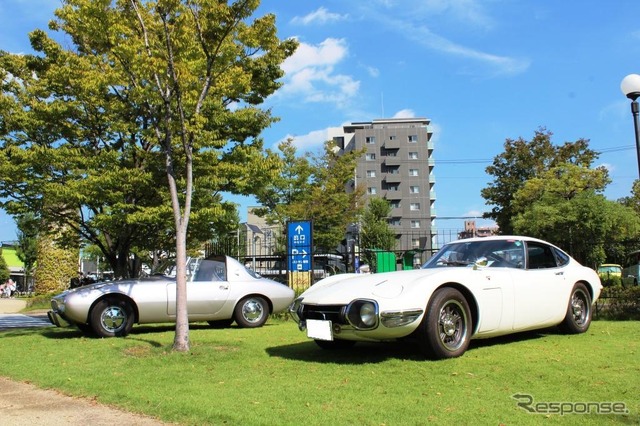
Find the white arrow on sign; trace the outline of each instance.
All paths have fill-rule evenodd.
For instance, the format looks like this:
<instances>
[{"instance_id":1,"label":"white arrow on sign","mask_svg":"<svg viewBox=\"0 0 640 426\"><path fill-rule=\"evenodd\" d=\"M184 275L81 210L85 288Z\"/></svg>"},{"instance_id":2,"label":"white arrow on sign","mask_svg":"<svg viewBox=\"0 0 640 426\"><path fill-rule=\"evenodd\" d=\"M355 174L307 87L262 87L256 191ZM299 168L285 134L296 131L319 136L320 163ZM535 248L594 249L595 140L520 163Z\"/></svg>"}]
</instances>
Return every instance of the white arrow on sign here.
<instances>
[{"instance_id":1,"label":"white arrow on sign","mask_svg":"<svg viewBox=\"0 0 640 426\"><path fill-rule=\"evenodd\" d=\"M305 229L300 225L299 225L294 229L296 230L298 234L303 233L301 232Z\"/></svg>"}]
</instances>

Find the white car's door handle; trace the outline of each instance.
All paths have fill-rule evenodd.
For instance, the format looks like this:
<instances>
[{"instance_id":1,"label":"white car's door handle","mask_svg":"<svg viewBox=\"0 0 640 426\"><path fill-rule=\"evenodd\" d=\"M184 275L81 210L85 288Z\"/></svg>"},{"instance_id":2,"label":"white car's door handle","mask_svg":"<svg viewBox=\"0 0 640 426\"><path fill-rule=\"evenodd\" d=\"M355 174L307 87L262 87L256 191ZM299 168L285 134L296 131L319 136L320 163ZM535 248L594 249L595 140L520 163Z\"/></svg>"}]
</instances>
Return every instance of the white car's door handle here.
<instances>
[{"instance_id":1,"label":"white car's door handle","mask_svg":"<svg viewBox=\"0 0 640 426\"><path fill-rule=\"evenodd\" d=\"M227 290L229 289L229 285L227 284L223 284L218 287L222 290Z\"/></svg>"},{"instance_id":2,"label":"white car's door handle","mask_svg":"<svg viewBox=\"0 0 640 426\"><path fill-rule=\"evenodd\" d=\"M560 275L559 276L564 274L564 272L556 272L556 275Z\"/></svg>"}]
</instances>

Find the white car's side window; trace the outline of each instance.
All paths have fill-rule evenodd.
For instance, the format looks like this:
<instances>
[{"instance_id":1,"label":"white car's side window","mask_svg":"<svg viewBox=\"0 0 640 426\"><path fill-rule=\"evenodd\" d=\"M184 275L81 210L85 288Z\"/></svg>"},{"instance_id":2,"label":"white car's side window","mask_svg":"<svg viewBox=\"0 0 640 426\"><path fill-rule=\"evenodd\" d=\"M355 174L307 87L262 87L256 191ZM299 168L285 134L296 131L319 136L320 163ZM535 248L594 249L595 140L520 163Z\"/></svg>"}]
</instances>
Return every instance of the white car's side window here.
<instances>
[{"instance_id":1,"label":"white car's side window","mask_svg":"<svg viewBox=\"0 0 640 426\"><path fill-rule=\"evenodd\" d=\"M527 242L528 269L538 269L553 268L557 267L557 263L551 247L547 245L535 242Z\"/></svg>"}]
</instances>

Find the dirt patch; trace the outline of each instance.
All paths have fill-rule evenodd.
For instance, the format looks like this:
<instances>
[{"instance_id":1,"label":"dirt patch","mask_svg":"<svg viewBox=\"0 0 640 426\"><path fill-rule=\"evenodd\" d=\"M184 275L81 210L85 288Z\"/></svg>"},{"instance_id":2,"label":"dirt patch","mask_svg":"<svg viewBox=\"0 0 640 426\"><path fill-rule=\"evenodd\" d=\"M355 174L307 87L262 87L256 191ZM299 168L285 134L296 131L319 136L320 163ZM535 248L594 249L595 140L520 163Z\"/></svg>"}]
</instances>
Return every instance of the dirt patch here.
<instances>
[{"instance_id":1,"label":"dirt patch","mask_svg":"<svg viewBox=\"0 0 640 426\"><path fill-rule=\"evenodd\" d=\"M42 390L31 384L15 382L0 376L0 424L4 426L35 426L57 424L84 426L89 424L95 426L122 424L141 426L168 425L152 418L123 411L86 399L70 397L53 390Z\"/></svg>"}]
</instances>

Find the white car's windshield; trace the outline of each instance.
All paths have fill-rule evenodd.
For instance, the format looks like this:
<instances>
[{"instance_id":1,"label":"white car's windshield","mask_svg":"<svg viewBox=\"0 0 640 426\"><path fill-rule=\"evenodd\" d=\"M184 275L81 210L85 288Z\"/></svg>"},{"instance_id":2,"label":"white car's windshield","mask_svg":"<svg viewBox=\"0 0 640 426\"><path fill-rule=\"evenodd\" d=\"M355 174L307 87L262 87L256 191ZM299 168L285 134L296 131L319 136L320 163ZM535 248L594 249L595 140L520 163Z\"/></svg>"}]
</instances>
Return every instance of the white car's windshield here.
<instances>
[{"instance_id":1,"label":"white car's windshield","mask_svg":"<svg viewBox=\"0 0 640 426\"><path fill-rule=\"evenodd\" d=\"M493 240L451 243L446 245L422 266L422 268L432 268L457 266L462 267L479 264L483 266L494 267L501 267L522 268L524 264L524 244L519 240Z\"/></svg>"}]
</instances>

